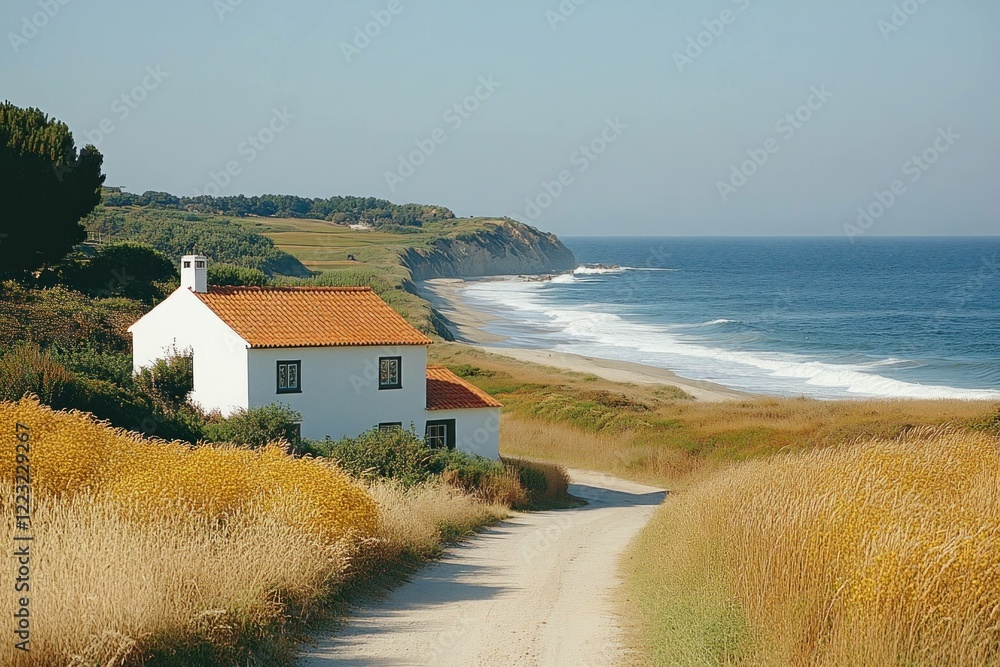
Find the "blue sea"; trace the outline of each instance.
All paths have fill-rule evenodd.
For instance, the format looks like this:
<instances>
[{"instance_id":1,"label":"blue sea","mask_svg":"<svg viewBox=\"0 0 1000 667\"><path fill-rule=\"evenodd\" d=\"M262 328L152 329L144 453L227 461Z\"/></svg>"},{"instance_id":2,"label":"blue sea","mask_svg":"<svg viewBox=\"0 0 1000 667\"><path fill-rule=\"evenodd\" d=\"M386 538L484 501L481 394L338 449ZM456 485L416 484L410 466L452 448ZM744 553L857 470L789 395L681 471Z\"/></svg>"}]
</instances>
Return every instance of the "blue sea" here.
<instances>
[{"instance_id":1,"label":"blue sea","mask_svg":"<svg viewBox=\"0 0 1000 667\"><path fill-rule=\"evenodd\" d=\"M503 345L546 349L668 368L686 378L704 380L755 393L826 398L885 397L1000 399L1000 238L861 238L854 245L844 238L577 238L563 238L582 266L574 272L543 281L514 278L473 282L463 292L470 305L496 316L487 329L507 338Z\"/></svg>"}]
</instances>

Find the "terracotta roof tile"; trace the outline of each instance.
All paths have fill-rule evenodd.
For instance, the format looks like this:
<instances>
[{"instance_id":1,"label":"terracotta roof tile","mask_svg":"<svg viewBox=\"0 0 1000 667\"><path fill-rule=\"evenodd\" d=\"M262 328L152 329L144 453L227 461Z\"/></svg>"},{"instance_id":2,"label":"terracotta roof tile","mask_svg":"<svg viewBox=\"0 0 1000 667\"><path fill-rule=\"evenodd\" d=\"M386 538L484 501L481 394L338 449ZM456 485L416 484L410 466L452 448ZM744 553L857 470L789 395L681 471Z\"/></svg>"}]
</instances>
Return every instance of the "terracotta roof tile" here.
<instances>
[{"instance_id":1,"label":"terracotta roof tile","mask_svg":"<svg viewBox=\"0 0 1000 667\"><path fill-rule=\"evenodd\" d=\"M503 405L490 395L461 378L445 367L441 366L429 365L427 369L427 410L465 409L484 408L499 408Z\"/></svg>"},{"instance_id":2,"label":"terracotta roof tile","mask_svg":"<svg viewBox=\"0 0 1000 667\"><path fill-rule=\"evenodd\" d=\"M368 287L210 287L208 293L195 293L198 298L254 348L384 345L427 345L433 342L417 330Z\"/></svg>"}]
</instances>

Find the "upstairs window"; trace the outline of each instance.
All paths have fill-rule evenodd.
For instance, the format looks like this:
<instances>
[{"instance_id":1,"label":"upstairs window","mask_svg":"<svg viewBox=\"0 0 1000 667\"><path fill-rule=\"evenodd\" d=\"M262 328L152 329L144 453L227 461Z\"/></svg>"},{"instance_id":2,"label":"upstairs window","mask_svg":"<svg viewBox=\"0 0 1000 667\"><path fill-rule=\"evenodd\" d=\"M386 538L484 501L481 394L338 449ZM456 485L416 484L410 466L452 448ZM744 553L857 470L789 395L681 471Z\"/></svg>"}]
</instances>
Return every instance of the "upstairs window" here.
<instances>
[{"instance_id":1,"label":"upstairs window","mask_svg":"<svg viewBox=\"0 0 1000 667\"><path fill-rule=\"evenodd\" d=\"M277 361L277 394L292 393L301 393L300 381L301 361Z\"/></svg>"},{"instance_id":2,"label":"upstairs window","mask_svg":"<svg viewBox=\"0 0 1000 667\"><path fill-rule=\"evenodd\" d=\"M379 360L379 390L396 389L401 389L401 357L381 357Z\"/></svg>"}]
</instances>

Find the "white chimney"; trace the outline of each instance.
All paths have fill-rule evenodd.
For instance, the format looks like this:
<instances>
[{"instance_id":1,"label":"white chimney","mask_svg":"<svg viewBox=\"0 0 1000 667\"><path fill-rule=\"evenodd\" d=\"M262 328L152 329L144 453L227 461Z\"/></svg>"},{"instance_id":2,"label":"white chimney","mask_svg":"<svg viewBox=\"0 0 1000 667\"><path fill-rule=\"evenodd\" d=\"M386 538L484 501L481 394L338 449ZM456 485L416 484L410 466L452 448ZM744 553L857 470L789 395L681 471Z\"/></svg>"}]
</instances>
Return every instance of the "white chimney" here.
<instances>
[{"instance_id":1,"label":"white chimney","mask_svg":"<svg viewBox=\"0 0 1000 667\"><path fill-rule=\"evenodd\" d=\"M199 255L187 255L182 257L181 262L181 287L189 289L194 292L201 293L207 293L208 289L207 274L207 257Z\"/></svg>"}]
</instances>

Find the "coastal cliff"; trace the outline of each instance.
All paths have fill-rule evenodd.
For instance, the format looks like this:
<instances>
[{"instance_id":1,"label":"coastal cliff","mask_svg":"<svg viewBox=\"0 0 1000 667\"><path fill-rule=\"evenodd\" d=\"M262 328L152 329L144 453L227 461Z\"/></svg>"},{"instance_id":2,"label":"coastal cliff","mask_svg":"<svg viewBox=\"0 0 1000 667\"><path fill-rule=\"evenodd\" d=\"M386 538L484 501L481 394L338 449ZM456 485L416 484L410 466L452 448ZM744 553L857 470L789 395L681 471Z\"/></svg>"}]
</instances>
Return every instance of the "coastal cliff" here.
<instances>
[{"instance_id":1,"label":"coastal cliff","mask_svg":"<svg viewBox=\"0 0 1000 667\"><path fill-rule=\"evenodd\" d=\"M415 280L448 277L474 277L503 275L551 273L572 270L578 265L573 253L554 235L509 219L483 220L477 229L435 239L426 246L407 248L400 253L400 258Z\"/></svg>"}]
</instances>

